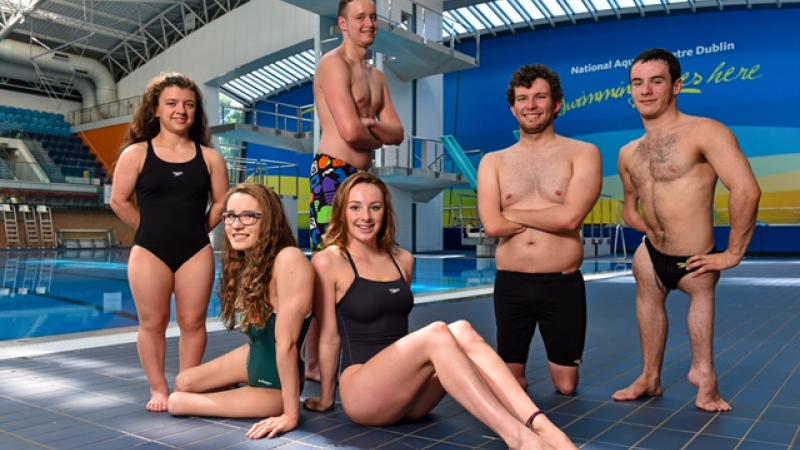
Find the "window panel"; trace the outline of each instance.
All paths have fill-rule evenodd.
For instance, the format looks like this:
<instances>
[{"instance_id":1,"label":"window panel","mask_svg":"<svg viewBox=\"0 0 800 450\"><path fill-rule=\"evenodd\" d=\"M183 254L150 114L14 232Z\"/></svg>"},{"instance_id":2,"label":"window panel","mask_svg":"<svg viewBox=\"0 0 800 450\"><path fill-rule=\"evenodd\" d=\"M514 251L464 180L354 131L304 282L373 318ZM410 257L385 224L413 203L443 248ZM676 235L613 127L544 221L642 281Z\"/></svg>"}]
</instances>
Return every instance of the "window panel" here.
<instances>
[{"instance_id":1,"label":"window panel","mask_svg":"<svg viewBox=\"0 0 800 450\"><path fill-rule=\"evenodd\" d=\"M580 13L584 13L588 12L587 8L581 0L564 0L565 3L567 3L574 13L578 14Z\"/></svg>"},{"instance_id":2,"label":"window panel","mask_svg":"<svg viewBox=\"0 0 800 450\"><path fill-rule=\"evenodd\" d=\"M251 74L242 75L241 79L246 82L250 85L262 91L267 91L271 89L271 88L259 79Z\"/></svg>"},{"instance_id":3,"label":"window panel","mask_svg":"<svg viewBox=\"0 0 800 450\"><path fill-rule=\"evenodd\" d=\"M293 82L287 76L270 65L271 66L266 66L262 69L266 71L275 79L278 80L282 84L287 84Z\"/></svg>"},{"instance_id":4,"label":"window panel","mask_svg":"<svg viewBox=\"0 0 800 450\"><path fill-rule=\"evenodd\" d=\"M513 23L523 23L524 19L508 2L508 0L499 0L494 3L512 20Z\"/></svg>"},{"instance_id":5,"label":"window panel","mask_svg":"<svg viewBox=\"0 0 800 450\"><path fill-rule=\"evenodd\" d=\"M607 0L586 0L589 2L594 5L595 9L598 11L604 11L613 10L612 6L611 6Z\"/></svg>"},{"instance_id":6,"label":"window panel","mask_svg":"<svg viewBox=\"0 0 800 450\"><path fill-rule=\"evenodd\" d=\"M456 10L468 23L473 29L478 30L483 30L486 28L481 21L476 18L465 6Z\"/></svg>"},{"instance_id":7,"label":"window panel","mask_svg":"<svg viewBox=\"0 0 800 450\"><path fill-rule=\"evenodd\" d=\"M288 76L292 77L292 81L296 81L300 79L304 78L304 76L300 74L298 70L293 67L284 60L275 62L275 67L282 69Z\"/></svg>"},{"instance_id":8,"label":"window panel","mask_svg":"<svg viewBox=\"0 0 800 450\"><path fill-rule=\"evenodd\" d=\"M534 19L544 19L545 17L543 13L529 0L517 0L518 2L530 16Z\"/></svg>"},{"instance_id":9,"label":"window panel","mask_svg":"<svg viewBox=\"0 0 800 450\"><path fill-rule=\"evenodd\" d=\"M475 5L477 8L484 16L493 26L498 27L503 26L504 24L503 20L500 19L495 12L490 9L489 6L484 3Z\"/></svg>"},{"instance_id":10,"label":"window panel","mask_svg":"<svg viewBox=\"0 0 800 450\"><path fill-rule=\"evenodd\" d=\"M249 99L251 100L258 97L259 95L258 93L249 88L245 85L237 80L232 80L226 84L230 87L243 98Z\"/></svg>"},{"instance_id":11,"label":"window panel","mask_svg":"<svg viewBox=\"0 0 800 450\"><path fill-rule=\"evenodd\" d=\"M566 13L556 1L557 0L540 0L545 6L553 17L558 17L567 15Z\"/></svg>"}]
</instances>

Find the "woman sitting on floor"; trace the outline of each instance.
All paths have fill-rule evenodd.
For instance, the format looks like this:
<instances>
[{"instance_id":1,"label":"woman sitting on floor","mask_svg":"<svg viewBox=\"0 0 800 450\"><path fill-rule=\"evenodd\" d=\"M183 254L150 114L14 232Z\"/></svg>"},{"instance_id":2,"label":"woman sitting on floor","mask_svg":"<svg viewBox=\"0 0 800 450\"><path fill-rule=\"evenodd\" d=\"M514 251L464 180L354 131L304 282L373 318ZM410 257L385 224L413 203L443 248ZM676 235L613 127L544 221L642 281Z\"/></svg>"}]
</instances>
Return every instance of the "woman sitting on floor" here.
<instances>
[{"instance_id":1,"label":"woman sitting on floor","mask_svg":"<svg viewBox=\"0 0 800 450\"><path fill-rule=\"evenodd\" d=\"M425 416L448 394L494 431L512 448L538 449L547 448L575 448L568 438L534 404L496 353L464 320L449 325L438 321L408 335L408 318L413 306L413 298L410 287L414 263L413 256L395 244L395 217L387 187L381 180L365 171L348 178L336 192L332 219L324 238L325 249L313 257L312 262L317 274L315 292L315 314L320 323L320 343L321 397L306 401L307 409L326 411L334 406L337 369L341 350L340 395L345 413L353 422L368 426L381 426Z\"/></svg>"},{"instance_id":2,"label":"woman sitting on floor","mask_svg":"<svg viewBox=\"0 0 800 450\"><path fill-rule=\"evenodd\" d=\"M238 320L240 328L250 337L250 342L207 363L181 372L176 379L176 391L170 395L168 403L169 412L174 415L188 415L243 418L248 417L269 417L252 426L246 435L250 438L272 437L295 428L299 420L299 398L304 377L299 348L305 336L312 307L314 272L306 256L299 250L278 196L271 189L255 184L240 184L229 191L222 216L225 227L221 288L222 320L228 329L234 328ZM242 387L226 389L239 383L247 383Z\"/></svg>"}]
</instances>

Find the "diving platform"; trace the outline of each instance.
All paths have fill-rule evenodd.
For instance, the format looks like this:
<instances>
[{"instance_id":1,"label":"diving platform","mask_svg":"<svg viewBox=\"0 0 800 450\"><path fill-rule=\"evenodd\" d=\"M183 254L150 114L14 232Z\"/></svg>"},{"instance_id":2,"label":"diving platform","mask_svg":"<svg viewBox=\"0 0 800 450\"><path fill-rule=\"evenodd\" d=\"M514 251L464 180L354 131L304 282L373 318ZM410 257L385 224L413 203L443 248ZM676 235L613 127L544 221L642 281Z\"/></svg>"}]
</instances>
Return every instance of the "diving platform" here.
<instances>
[{"instance_id":1,"label":"diving platform","mask_svg":"<svg viewBox=\"0 0 800 450\"><path fill-rule=\"evenodd\" d=\"M428 202L445 189L466 184L466 182L460 174L441 172L424 168L390 167L374 167L369 170L387 184L401 190L411 192L413 201L418 202Z\"/></svg>"},{"instance_id":2,"label":"diving platform","mask_svg":"<svg viewBox=\"0 0 800 450\"><path fill-rule=\"evenodd\" d=\"M380 22L380 31L373 46L375 50L386 56L384 66L390 68L401 80L406 81L423 78L428 76L475 68L479 66L477 58L458 51L439 42L432 42L417 34L400 27L392 27L385 19Z\"/></svg>"},{"instance_id":3,"label":"diving platform","mask_svg":"<svg viewBox=\"0 0 800 450\"><path fill-rule=\"evenodd\" d=\"M479 42L480 36L477 32L471 37L476 40L475 55L470 55L455 49L455 44L461 41L455 36L454 26L440 13L412 0L399 7L396 2L389 2L387 8L378 7L378 34L371 49L384 55L384 67L390 68L403 82L434 75L479 67ZM285 2L335 22L337 18L337 2L329 0L284 0ZM417 32L410 30L410 22L416 22ZM411 19L414 10L418 11L416 20Z\"/></svg>"},{"instance_id":4,"label":"diving platform","mask_svg":"<svg viewBox=\"0 0 800 450\"><path fill-rule=\"evenodd\" d=\"M246 142L287 150L299 153L313 153L313 137L311 132L290 132L276 128L262 127L255 125L239 123L230 123L210 127L211 134L215 136L224 137Z\"/></svg>"},{"instance_id":5,"label":"diving platform","mask_svg":"<svg viewBox=\"0 0 800 450\"><path fill-rule=\"evenodd\" d=\"M427 138L416 136L408 136L400 146L387 146L376 152L374 163L370 171L389 185L397 189L411 193L413 201L425 203L429 201L445 189L468 184L467 179L460 173L449 171L452 165L440 139Z\"/></svg>"},{"instance_id":6,"label":"diving platform","mask_svg":"<svg viewBox=\"0 0 800 450\"><path fill-rule=\"evenodd\" d=\"M227 117L230 122L210 127L211 135L287 150L298 153L313 153L314 146L313 131L313 105L294 105L278 102L264 101L259 103L256 107L244 108L229 106L221 106L222 117Z\"/></svg>"}]
</instances>

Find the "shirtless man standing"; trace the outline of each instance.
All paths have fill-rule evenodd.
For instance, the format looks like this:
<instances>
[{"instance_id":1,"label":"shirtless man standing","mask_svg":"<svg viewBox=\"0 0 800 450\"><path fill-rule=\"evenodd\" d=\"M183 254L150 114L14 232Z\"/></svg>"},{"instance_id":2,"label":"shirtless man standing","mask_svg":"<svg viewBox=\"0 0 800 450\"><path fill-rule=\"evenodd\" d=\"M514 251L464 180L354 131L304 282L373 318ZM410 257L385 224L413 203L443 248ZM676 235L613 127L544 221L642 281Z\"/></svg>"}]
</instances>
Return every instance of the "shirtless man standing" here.
<instances>
[{"instance_id":1,"label":"shirtless man standing","mask_svg":"<svg viewBox=\"0 0 800 450\"><path fill-rule=\"evenodd\" d=\"M635 59L630 72L632 99L642 118L646 132L644 136L624 146L619 154L619 171L624 190L624 220L635 229L647 234L634 256L633 269L637 285L637 315L643 352L643 372L632 385L613 394L613 400L623 401L662 394L661 375L668 328L665 300L669 291L678 288L691 298L688 321L693 361L687 378L698 390L695 407L708 411L729 411L732 407L720 396L713 357L715 290L721 271L737 266L743 257L754 232L760 190L748 162L731 131L720 123L709 119L685 115L678 110L677 97L682 88L680 64L675 56L666 50L652 49L642 53ZM729 203L731 230L727 249L720 253L715 251L713 227L713 205L715 188L718 177L730 192Z\"/></svg>"},{"instance_id":2,"label":"shirtless man standing","mask_svg":"<svg viewBox=\"0 0 800 450\"><path fill-rule=\"evenodd\" d=\"M374 0L340 0L338 6L338 24L343 36L342 44L322 57L316 71L314 83L314 97L321 128L320 149L311 165L309 181L311 193L309 214L310 244L312 251L320 250L325 229L331 218L336 189L352 174L370 167L375 150L384 145L399 145L404 139L404 129L394 108L383 73L367 63L368 49L373 43L378 31L376 8ZM318 353L318 324L314 320L307 336L307 378L319 382Z\"/></svg>"},{"instance_id":3,"label":"shirtless man standing","mask_svg":"<svg viewBox=\"0 0 800 450\"><path fill-rule=\"evenodd\" d=\"M384 145L396 145L402 142L404 135L403 127L394 108L383 73L367 63L368 50L376 38L378 27L375 3L371 0L340 0L338 8L338 23L343 36L343 43L322 58L315 74L314 95L321 128L320 150L311 166L310 181L311 192L310 209L311 250L318 250L326 227L330 220L334 196L337 187L350 175L359 170L367 170L371 164L374 150Z\"/></svg>"},{"instance_id":4,"label":"shirtless man standing","mask_svg":"<svg viewBox=\"0 0 800 450\"><path fill-rule=\"evenodd\" d=\"M479 167L478 202L480 217L488 236L500 238L495 257L498 270L494 291L498 352L523 387L527 387L525 370L530 344L538 322L546 348L552 379L557 390L566 395L575 394L578 381L578 366L582 357L586 326L586 307L584 281L579 270L584 256L580 230L586 216L598 199L602 183L601 155L594 145L556 135L553 123L562 107L563 93L558 75L543 65L523 66L514 74L507 93L510 108L520 127L520 141L507 149L485 155Z\"/></svg>"}]
</instances>

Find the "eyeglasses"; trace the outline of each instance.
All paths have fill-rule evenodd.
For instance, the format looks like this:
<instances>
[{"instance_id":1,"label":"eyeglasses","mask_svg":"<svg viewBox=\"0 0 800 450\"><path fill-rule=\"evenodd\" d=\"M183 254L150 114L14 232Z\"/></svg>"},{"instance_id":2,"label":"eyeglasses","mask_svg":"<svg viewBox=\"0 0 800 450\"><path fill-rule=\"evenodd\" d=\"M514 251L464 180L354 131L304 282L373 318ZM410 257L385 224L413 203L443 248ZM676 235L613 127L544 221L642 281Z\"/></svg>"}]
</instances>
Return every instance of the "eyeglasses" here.
<instances>
[{"instance_id":1,"label":"eyeglasses","mask_svg":"<svg viewBox=\"0 0 800 450\"><path fill-rule=\"evenodd\" d=\"M233 225L237 218L241 224L245 226L253 225L260 219L262 214L260 213L249 211L245 211L238 214L231 212L226 212L222 213L221 217L225 225Z\"/></svg>"}]
</instances>

